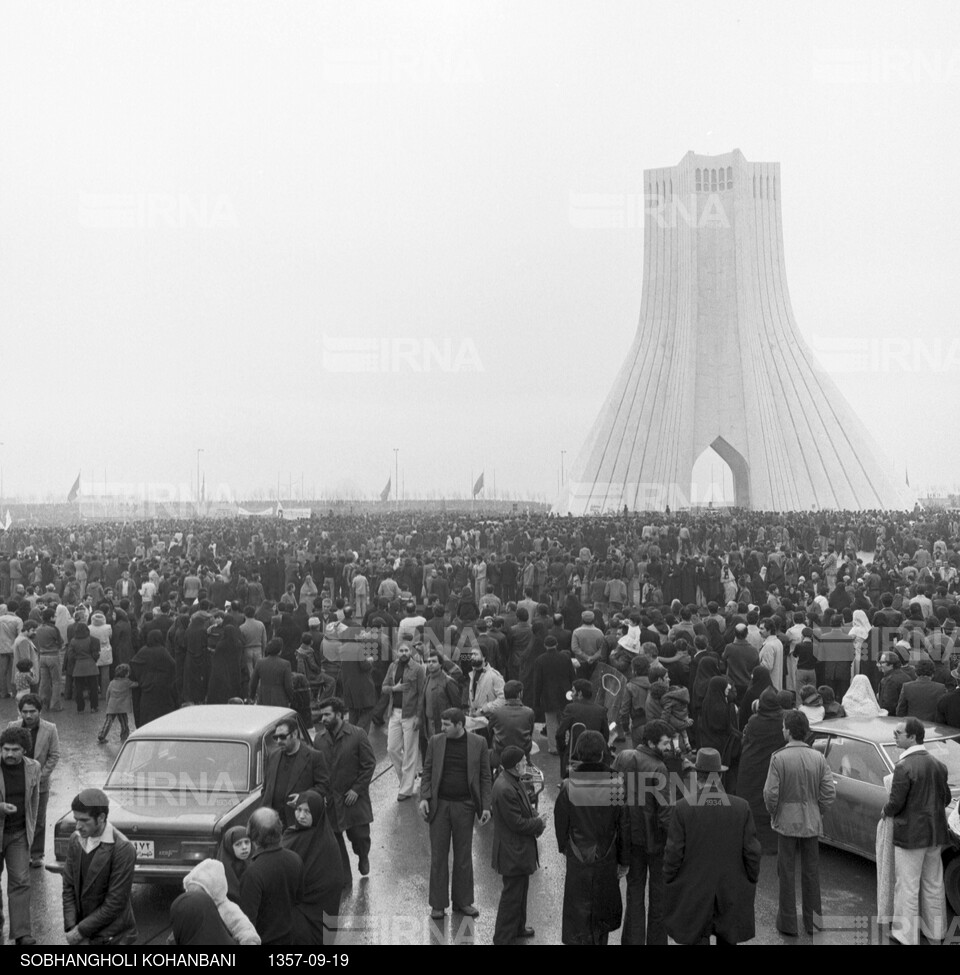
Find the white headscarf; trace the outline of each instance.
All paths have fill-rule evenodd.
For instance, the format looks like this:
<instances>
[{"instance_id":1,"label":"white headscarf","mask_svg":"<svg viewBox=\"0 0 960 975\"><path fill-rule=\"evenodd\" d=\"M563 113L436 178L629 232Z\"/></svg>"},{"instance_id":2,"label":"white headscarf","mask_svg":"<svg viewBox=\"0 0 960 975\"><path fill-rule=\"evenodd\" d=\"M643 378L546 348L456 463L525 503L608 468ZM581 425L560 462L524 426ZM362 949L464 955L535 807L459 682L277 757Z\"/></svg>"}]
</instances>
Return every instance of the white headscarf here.
<instances>
[{"instance_id":1,"label":"white headscarf","mask_svg":"<svg viewBox=\"0 0 960 975\"><path fill-rule=\"evenodd\" d=\"M860 674L853 677L851 684L844 696L841 703L847 717L873 718L886 714L880 707L868 678L864 675Z\"/></svg>"}]
</instances>

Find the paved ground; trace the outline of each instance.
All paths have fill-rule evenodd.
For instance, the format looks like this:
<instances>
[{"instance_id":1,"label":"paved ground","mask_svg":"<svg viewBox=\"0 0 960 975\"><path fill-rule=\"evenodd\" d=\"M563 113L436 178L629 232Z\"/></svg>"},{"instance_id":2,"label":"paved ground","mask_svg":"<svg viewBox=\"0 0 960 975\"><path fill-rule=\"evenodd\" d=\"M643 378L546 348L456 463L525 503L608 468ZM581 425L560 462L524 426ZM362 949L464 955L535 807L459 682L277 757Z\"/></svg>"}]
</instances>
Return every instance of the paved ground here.
<instances>
[{"instance_id":1,"label":"paved ground","mask_svg":"<svg viewBox=\"0 0 960 975\"><path fill-rule=\"evenodd\" d=\"M375 728L372 739L379 763L371 791L375 815L370 877L358 880L342 908L356 943L420 944L425 943L491 943L501 879L490 868L492 825L476 830L474 849L476 904L482 912L477 921L448 916L443 924L430 921L427 900L429 861L428 833L413 801L396 802L396 778L387 760L385 733ZM52 824L67 808L79 788L101 785L119 747L116 741L100 746L95 739L103 715L77 715L68 701L64 712L54 715L61 736L61 761L55 773L48 825L48 859L52 859ZM824 847L820 855L824 915L851 918L845 929L818 934L818 943L850 944L863 942L864 932L853 927L855 917L871 915L875 908L875 872L872 862ZM559 944L564 872L564 861L557 850L551 826L540 840L541 869L531 880L528 921L537 931L530 944ZM42 945L63 944L60 876L34 869L32 907L35 936ZM811 937L784 938L775 931L777 884L775 857L764 857L756 905L758 944L811 944ZM132 898L144 943L162 941L166 932L168 908L177 891L137 885ZM547 787L540 801L541 810L551 815L558 777L558 759L541 753L536 760L546 773ZM0 700L0 718L3 724L17 716L13 700ZM619 943L618 931L611 935L610 944Z\"/></svg>"}]
</instances>

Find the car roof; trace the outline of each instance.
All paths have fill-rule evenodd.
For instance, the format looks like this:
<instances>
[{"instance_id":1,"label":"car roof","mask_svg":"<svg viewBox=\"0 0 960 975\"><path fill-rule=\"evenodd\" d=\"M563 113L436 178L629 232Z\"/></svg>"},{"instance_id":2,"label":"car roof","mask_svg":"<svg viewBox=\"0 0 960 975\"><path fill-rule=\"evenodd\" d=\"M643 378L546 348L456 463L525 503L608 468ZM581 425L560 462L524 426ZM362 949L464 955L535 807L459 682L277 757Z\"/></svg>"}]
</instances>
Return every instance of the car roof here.
<instances>
[{"instance_id":1,"label":"car roof","mask_svg":"<svg viewBox=\"0 0 960 975\"><path fill-rule=\"evenodd\" d=\"M212 739L235 738L256 738L284 718L297 719L296 712L288 708L244 705L195 705L166 714L139 728L130 735L130 739L149 738L170 738L185 739L208 738Z\"/></svg>"},{"instance_id":2,"label":"car roof","mask_svg":"<svg viewBox=\"0 0 960 975\"><path fill-rule=\"evenodd\" d=\"M878 744L894 744L894 729L906 719L893 716L883 716L874 718L838 718L811 723L811 732L828 733L869 741ZM926 741L960 737L960 729L923 720Z\"/></svg>"}]
</instances>

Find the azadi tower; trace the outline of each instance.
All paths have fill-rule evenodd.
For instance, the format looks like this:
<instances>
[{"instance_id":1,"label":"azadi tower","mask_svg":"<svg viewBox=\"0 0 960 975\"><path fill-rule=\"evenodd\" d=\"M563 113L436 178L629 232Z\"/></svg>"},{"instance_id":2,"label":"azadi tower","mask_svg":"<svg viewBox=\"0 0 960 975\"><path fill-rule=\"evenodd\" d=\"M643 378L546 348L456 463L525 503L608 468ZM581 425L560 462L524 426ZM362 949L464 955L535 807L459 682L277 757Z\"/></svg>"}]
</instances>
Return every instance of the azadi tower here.
<instances>
[{"instance_id":1,"label":"azadi tower","mask_svg":"<svg viewBox=\"0 0 960 975\"><path fill-rule=\"evenodd\" d=\"M800 335L789 301L783 250L780 166L775 163L750 163L738 150L719 156L701 156L689 151L677 167L645 171L644 266L640 318L635 339L572 470L557 509L571 514L685 507L689 502L693 465L705 448L712 447L732 469L736 505L761 510L906 508L912 506L905 487L836 385L821 368Z\"/></svg>"}]
</instances>

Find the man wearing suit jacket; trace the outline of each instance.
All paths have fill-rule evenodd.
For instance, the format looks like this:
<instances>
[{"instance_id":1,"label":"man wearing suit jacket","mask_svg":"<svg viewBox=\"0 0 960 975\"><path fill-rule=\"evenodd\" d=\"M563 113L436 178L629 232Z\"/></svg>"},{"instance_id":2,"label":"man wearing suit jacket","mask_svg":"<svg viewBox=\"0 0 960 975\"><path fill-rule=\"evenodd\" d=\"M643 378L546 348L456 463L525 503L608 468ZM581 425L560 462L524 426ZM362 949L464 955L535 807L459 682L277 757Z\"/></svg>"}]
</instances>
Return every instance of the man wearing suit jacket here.
<instances>
[{"instance_id":1,"label":"man wearing suit jacket","mask_svg":"<svg viewBox=\"0 0 960 975\"><path fill-rule=\"evenodd\" d=\"M919 944L918 920L922 921L926 937L933 943L943 938L946 911L941 848L949 842L946 808L951 802L947 767L924 749L925 728L920 720L912 717L898 723L894 732L896 743L903 750L896 764L889 798L882 812L883 817L893 817L893 835L895 870L894 915L891 937L902 944Z\"/></svg>"},{"instance_id":2,"label":"man wearing suit jacket","mask_svg":"<svg viewBox=\"0 0 960 975\"><path fill-rule=\"evenodd\" d=\"M295 720L283 718L274 729L273 739L279 747L267 756L261 806L275 809L285 827L295 824L293 810L288 804L290 797L311 790L321 793L329 804L331 796L329 772L325 756L300 739Z\"/></svg>"},{"instance_id":3,"label":"man wearing suit jacket","mask_svg":"<svg viewBox=\"0 0 960 975\"><path fill-rule=\"evenodd\" d=\"M922 720L937 721L937 704L947 692L946 686L933 680L935 666L932 660L926 659L917 662L915 668L917 679L903 684L896 709L896 716L901 717L914 717Z\"/></svg>"},{"instance_id":4,"label":"man wearing suit jacket","mask_svg":"<svg viewBox=\"0 0 960 975\"><path fill-rule=\"evenodd\" d=\"M63 874L63 909L66 940L70 945L85 944L109 945L134 943L137 931L131 900L136 854L133 846L127 838L107 822L108 800L106 794L97 789L85 789L74 798L72 808L78 829L70 838Z\"/></svg>"},{"instance_id":5,"label":"man wearing suit jacket","mask_svg":"<svg viewBox=\"0 0 960 975\"><path fill-rule=\"evenodd\" d=\"M46 814L49 795L51 774L59 760L59 739L57 726L53 723L40 718L42 705L37 695L30 694L24 696L18 703L21 719L9 722L8 727L22 727L30 733L32 742L32 749L27 751L26 756L38 762L41 768L39 803L33 840L30 851L30 867L38 868L42 866L45 850Z\"/></svg>"},{"instance_id":6,"label":"man wearing suit jacket","mask_svg":"<svg viewBox=\"0 0 960 975\"><path fill-rule=\"evenodd\" d=\"M545 820L535 813L520 779L525 763L524 751L516 746L508 746L501 756L502 771L493 787L492 811L494 826L492 866L503 877L503 885L494 932L494 944L501 945L512 944L516 938L532 937L535 931L525 923L529 877L539 866L536 837L541 835L545 827Z\"/></svg>"},{"instance_id":7,"label":"man wearing suit jacket","mask_svg":"<svg viewBox=\"0 0 960 975\"><path fill-rule=\"evenodd\" d=\"M441 715L441 732L431 737L427 746L421 779L419 810L430 826L431 856L430 893L431 917L441 919L449 902L450 884L448 862L451 839L453 847L452 903L454 911L474 918L480 913L474 905L472 850L474 817L478 817L481 827L491 819L491 773L487 745L482 737L465 730L465 715L460 708L446 708Z\"/></svg>"}]
</instances>

